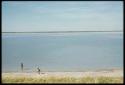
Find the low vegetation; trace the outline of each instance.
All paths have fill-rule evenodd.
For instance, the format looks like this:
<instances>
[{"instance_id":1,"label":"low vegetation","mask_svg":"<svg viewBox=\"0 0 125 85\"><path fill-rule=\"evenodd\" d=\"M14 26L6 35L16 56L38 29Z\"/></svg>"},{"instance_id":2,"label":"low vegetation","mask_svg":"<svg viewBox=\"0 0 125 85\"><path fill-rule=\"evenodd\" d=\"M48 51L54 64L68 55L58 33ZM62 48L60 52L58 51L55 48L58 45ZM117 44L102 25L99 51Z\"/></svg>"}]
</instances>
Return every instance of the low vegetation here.
<instances>
[{"instance_id":1,"label":"low vegetation","mask_svg":"<svg viewBox=\"0 0 125 85\"><path fill-rule=\"evenodd\" d=\"M7 75L9 76L2 76L2 83L123 83L123 78L121 77L78 77L80 78L72 77L63 77L59 76L61 77L53 76L44 76L36 77L22 76L13 76L9 75L11 76Z\"/></svg>"}]
</instances>

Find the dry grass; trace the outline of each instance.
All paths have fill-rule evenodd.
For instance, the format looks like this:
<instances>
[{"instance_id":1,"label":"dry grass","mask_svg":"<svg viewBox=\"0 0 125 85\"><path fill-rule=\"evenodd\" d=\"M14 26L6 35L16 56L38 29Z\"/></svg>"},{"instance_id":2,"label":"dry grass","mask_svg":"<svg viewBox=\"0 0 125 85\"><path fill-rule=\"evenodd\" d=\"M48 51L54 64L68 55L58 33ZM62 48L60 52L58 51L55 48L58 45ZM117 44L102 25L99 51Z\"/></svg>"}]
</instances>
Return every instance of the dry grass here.
<instances>
[{"instance_id":1,"label":"dry grass","mask_svg":"<svg viewBox=\"0 0 125 85\"><path fill-rule=\"evenodd\" d=\"M2 74L2 83L123 83L123 77L116 77L108 76L110 77L98 76L94 77L90 76L77 77L69 76L59 76L49 75L51 76L45 75L47 76L37 75L35 73L35 76L19 75L17 76L18 75L14 75L11 73L7 74Z\"/></svg>"}]
</instances>

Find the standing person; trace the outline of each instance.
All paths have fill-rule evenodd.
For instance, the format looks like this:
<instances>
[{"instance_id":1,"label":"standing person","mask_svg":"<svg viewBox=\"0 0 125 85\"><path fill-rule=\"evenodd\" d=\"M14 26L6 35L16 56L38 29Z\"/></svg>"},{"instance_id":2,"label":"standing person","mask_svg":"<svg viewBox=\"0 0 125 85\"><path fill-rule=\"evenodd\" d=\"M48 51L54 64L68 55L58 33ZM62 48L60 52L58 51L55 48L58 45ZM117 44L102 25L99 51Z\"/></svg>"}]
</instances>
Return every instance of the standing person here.
<instances>
[{"instance_id":1,"label":"standing person","mask_svg":"<svg viewBox=\"0 0 125 85\"><path fill-rule=\"evenodd\" d=\"M21 63L21 70L23 73L23 67L24 67L23 63Z\"/></svg>"},{"instance_id":2,"label":"standing person","mask_svg":"<svg viewBox=\"0 0 125 85\"><path fill-rule=\"evenodd\" d=\"M37 71L38 69L38 74L40 74L40 68L38 66Z\"/></svg>"}]
</instances>

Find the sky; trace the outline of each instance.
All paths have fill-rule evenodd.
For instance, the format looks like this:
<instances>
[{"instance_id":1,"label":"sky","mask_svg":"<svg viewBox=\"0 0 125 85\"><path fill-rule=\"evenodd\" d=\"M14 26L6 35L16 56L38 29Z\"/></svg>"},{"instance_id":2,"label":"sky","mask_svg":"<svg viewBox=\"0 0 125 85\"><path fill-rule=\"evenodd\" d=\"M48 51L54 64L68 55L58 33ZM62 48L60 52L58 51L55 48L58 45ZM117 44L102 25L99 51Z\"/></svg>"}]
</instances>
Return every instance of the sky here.
<instances>
[{"instance_id":1,"label":"sky","mask_svg":"<svg viewBox=\"0 0 125 85\"><path fill-rule=\"evenodd\" d=\"M121 1L40 1L42 2L36 1L24 1L26 2L20 1L3 1L2 4L2 32L20 32L39 31L98 31L114 31L118 30L123 31L123 2Z\"/></svg>"}]
</instances>

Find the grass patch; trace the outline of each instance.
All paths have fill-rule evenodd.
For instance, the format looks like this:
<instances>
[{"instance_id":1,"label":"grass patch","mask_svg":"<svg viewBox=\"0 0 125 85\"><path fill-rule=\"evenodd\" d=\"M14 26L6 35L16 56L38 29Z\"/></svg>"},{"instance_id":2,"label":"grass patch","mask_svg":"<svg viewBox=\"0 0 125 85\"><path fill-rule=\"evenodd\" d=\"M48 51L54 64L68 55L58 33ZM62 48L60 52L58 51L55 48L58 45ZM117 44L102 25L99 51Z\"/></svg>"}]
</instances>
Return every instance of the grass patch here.
<instances>
[{"instance_id":1,"label":"grass patch","mask_svg":"<svg viewBox=\"0 0 125 85\"><path fill-rule=\"evenodd\" d=\"M82 77L78 78L74 77L60 77L62 76L58 77L52 76L45 77L39 76L41 77L36 77L22 76L3 76L2 79L2 83L123 83L123 78L121 77Z\"/></svg>"}]
</instances>

